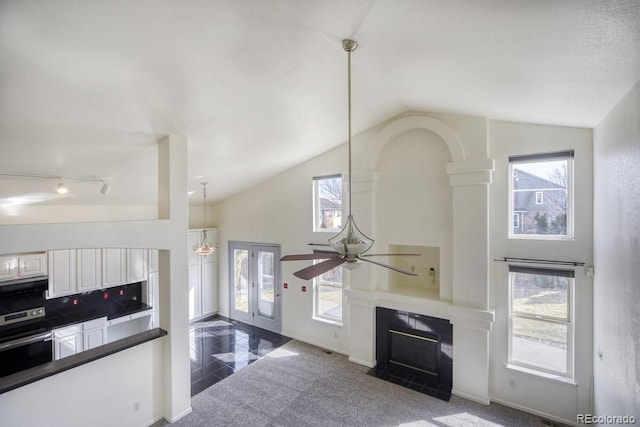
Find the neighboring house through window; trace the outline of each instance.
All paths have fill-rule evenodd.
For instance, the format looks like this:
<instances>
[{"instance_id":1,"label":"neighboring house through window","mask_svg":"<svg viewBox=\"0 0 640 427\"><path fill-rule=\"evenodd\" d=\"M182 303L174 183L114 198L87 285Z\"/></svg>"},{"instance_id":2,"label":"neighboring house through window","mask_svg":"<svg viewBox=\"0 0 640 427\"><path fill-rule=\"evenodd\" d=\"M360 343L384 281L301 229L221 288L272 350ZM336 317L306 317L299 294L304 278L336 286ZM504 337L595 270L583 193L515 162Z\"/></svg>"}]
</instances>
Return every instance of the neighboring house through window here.
<instances>
[{"instance_id":1,"label":"neighboring house through window","mask_svg":"<svg viewBox=\"0 0 640 427\"><path fill-rule=\"evenodd\" d=\"M313 232L338 232L342 227L342 176L339 174L336 175L313 177L313 213L314 217Z\"/></svg>"},{"instance_id":2,"label":"neighboring house through window","mask_svg":"<svg viewBox=\"0 0 640 427\"><path fill-rule=\"evenodd\" d=\"M519 239L526 238L549 239L573 239L573 150L556 153L515 156L509 156L509 166L511 179L509 185L509 209L513 221L509 230L509 237ZM519 219L516 224L515 214L519 214Z\"/></svg>"}]
</instances>

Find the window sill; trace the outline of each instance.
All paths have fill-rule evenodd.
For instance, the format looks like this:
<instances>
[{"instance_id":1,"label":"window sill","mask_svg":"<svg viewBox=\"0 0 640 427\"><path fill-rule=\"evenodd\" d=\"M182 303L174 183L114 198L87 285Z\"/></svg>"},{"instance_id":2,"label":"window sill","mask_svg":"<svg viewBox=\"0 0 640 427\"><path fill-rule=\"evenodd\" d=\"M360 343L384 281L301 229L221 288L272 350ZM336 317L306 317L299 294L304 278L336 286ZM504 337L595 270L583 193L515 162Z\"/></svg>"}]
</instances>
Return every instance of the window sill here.
<instances>
[{"instance_id":1,"label":"window sill","mask_svg":"<svg viewBox=\"0 0 640 427\"><path fill-rule=\"evenodd\" d=\"M539 241L573 241L576 239L572 236L547 235L520 234L513 235L508 235L508 240L527 240L532 241L530 240Z\"/></svg>"},{"instance_id":2,"label":"window sill","mask_svg":"<svg viewBox=\"0 0 640 427\"><path fill-rule=\"evenodd\" d=\"M507 363L506 365L505 365L507 369L521 373L541 379L550 382L562 384L573 387L577 387L577 383L571 378L565 377L558 374L547 373L547 372L537 370Z\"/></svg>"},{"instance_id":3,"label":"window sill","mask_svg":"<svg viewBox=\"0 0 640 427\"><path fill-rule=\"evenodd\" d=\"M341 321L325 319L325 318L316 317L312 317L312 320L327 324L335 326L342 327L342 323Z\"/></svg>"}]
</instances>

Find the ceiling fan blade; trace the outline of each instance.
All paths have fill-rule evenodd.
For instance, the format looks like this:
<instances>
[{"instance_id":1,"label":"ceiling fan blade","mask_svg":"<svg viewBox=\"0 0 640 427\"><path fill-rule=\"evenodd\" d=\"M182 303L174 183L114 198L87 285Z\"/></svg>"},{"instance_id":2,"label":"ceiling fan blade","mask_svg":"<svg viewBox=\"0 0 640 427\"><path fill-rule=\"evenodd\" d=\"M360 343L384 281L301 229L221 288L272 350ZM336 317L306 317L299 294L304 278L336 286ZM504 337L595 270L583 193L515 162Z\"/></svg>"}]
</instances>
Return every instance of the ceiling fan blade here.
<instances>
[{"instance_id":1,"label":"ceiling fan blade","mask_svg":"<svg viewBox=\"0 0 640 427\"><path fill-rule=\"evenodd\" d=\"M375 261L368 259L364 259L359 257L358 255L358 259L367 262L387 268L407 275L414 276L419 276L414 272L413 272L385 264Z\"/></svg>"},{"instance_id":2,"label":"ceiling fan blade","mask_svg":"<svg viewBox=\"0 0 640 427\"><path fill-rule=\"evenodd\" d=\"M366 257L377 256L420 256L420 254L406 254L392 253L388 253L386 254L361 254L360 256Z\"/></svg>"},{"instance_id":3,"label":"ceiling fan blade","mask_svg":"<svg viewBox=\"0 0 640 427\"><path fill-rule=\"evenodd\" d=\"M332 257L332 258L317 264L312 265L294 273L295 276L304 280L308 280L318 276L344 263L346 259L339 257Z\"/></svg>"},{"instance_id":4,"label":"ceiling fan blade","mask_svg":"<svg viewBox=\"0 0 640 427\"><path fill-rule=\"evenodd\" d=\"M309 246L326 246L324 247L332 246L330 244L326 243L308 243Z\"/></svg>"},{"instance_id":5,"label":"ceiling fan blade","mask_svg":"<svg viewBox=\"0 0 640 427\"><path fill-rule=\"evenodd\" d=\"M311 254L302 254L286 255L281 257L280 261L290 261L305 260L324 259L328 259L337 257L338 253L313 253Z\"/></svg>"}]
</instances>

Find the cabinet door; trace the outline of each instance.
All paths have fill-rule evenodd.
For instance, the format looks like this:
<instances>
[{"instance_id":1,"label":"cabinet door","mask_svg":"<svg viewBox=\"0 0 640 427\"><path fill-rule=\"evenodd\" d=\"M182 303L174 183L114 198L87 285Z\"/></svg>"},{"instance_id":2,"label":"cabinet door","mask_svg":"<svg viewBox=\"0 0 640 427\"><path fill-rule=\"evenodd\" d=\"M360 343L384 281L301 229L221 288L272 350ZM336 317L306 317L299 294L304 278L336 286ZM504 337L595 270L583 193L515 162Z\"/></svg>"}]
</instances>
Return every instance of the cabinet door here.
<instances>
[{"instance_id":1,"label":"cabinet door","mask_svg":"<svg viewBox=\"0 0 640 427\"><path fill-rule=\"evenodd\" d=\"M147 279L147 249L126 249L127 257L127 283L131 283L143 281Z\"/></svg>"},{"instance_id":2,"label":"cabinet door","mask_svg":"<svg viewBox=\"0 0 640 427\"><path fill-rule=\"evenodd\" d=\"M148 269L149 273L154 272L158 272L159 270L159 253L158 249L149 249L148 252L148 258L149 260L148 265Z\"/></svg>"},{"instance_id":3,"label":"cabinet door","mask_svg":"<svg viewBox=\"0 0 640 427\"><path fill-rule=\"evenodd\" d=\"M22 255L18 257L18 277L27 277L43 275L47 275L47 257L45 253L37 253L39 254Z\"/></svg>"},{"instance_id":4,"label":"cabinet door","mask_svg":"<svg viewBox=\"0 0 640 427\"><path fill-rule=\"evenodd\" d=\"M106 322L104 326L90 329L84 333L84 350L92 349L103 345L107 342L106 337Z\"/></svg>"},{"instance_id":5,"label":"cabinet door","mask_svg":"<svg viewBox=\"0 0 640 427\"><path fill-rule=\"evenodd\" d=\"M201 287L202 309L202 315L213 314L216 310L217 303L216 299L215 272L215 263L212 262L202 264L201 275Z\"/></svg>"},{"instance_id":6,"label":"cabinet door","mask_svg":"<svg viewBox=\"0 0 640 427\"><path fill-rule=\"evenodd\" d=\"M201 303L200 288L201 278L201 267L198 263L194 265L189 265L188 268L189 300L189 319L191 320L195 318L200 316L202 312Z\"/></svg>"},{"instance_id":7,"label":"cabinet door","mask_svg":"<svg viewBox=\"0 0 640 427\"><path fill-rule=\"evenodd\" d=\"M109 287L124 284L126 281L126 249L116 249L110 248L108 249L102 249L102 287Z\"/></svg>"},{"instance_id":8,"label":"cabinet door","mask_svg":"<svg viewBox=\"0 0 640 427\"><path fill-rule=\"evenodd\" d=\"M77 267L77 292L86 292L97 289L102 288L102 258L100 249L80 249L76 251L77 257L76 263Z\"/></svg>"},{"instance_id":9,"label":"cabinet door","mask_svg":"<svg viewBox=\"0 0 640 427\"><path fill-rule=\"evenodd\" d=\"M54 359L57 360L83 351L83 334L81 325L74 325L74 326L62 328L54 331L53 330L54 353Z\"/></svg>"},{"instance_id":10,"label":"cabinet door","mask_svg":"<svg viewBox=\"0 0 640 427\"><path fill-rule=\"evenodd\" d=\"M0 281L4 280L8 280L12 279L16 277L16 271L17 257L2 257L0 260Z\"/></svg>"},{"instance_id":11,"label":"cabinet door","mask_svg":"<svg viewBox=\"0 0 640 427\"><path fill-rule=\"evenodd\" d=\"M48 298L53 298L61 296L70 295L76 293L76 250L57 250L48 252L49 287Z\"/></svg>"}]
</instances>

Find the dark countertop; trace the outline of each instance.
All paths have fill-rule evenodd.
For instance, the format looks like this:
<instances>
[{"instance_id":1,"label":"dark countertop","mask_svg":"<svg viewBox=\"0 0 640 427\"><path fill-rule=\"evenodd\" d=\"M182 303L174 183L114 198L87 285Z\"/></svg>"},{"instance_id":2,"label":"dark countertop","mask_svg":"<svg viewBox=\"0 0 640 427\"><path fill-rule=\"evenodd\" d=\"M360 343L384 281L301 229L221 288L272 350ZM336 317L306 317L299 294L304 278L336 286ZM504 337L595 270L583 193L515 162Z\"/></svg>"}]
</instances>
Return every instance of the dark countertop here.
<instances>
[{"instance_id":1,"label":"dark countertop","mask_svg":"<svg viewBox=\"0 0 640 427\"><path fill-rule=\"evenodd\" d=\"M151 306L141 303L133 302L129 304L120 304L114 309L102 311L95 309L83 309L76 312L69 312L69 310L62 312L47 312L45 319L48 329L54 329L74 324L93 320L101 317L105 317L109 320L148 310L152 309Z\"/></svg>"},{"instance_id":2,"label":"dark countertop","mask_svg":"<svg viewBox=\"0 0 640 427\"><path fill-rule=\"evenodd\" d=\"M16 373L2 378L0 378L0 394L4 393L45 378L65 371L90 362L138 345L167 335L167 331L160 328L156 328L88 350L79 353L74 355L57 360Z\"/></svg>"}]
</instances>

